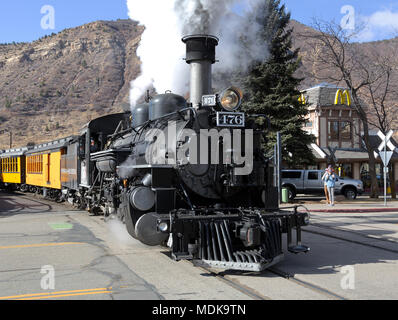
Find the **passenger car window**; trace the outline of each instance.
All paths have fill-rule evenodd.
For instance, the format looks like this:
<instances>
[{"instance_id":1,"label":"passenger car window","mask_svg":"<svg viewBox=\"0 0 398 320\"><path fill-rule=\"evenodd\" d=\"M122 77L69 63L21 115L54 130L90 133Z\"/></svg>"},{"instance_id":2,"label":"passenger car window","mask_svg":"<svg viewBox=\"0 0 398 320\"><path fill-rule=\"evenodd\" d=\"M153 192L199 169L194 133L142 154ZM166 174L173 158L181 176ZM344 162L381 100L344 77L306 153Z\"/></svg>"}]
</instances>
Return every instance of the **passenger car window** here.
<instances>
[{"instance_id":1,"label":"passenger car window","mask_svg":"<svg viewBox=\"0 0 398 320\"><path fill-rule=\"evenodd\" d=\"M308 172L308 180L318 180L318 172Z\"/></svg>"}]
</instances>

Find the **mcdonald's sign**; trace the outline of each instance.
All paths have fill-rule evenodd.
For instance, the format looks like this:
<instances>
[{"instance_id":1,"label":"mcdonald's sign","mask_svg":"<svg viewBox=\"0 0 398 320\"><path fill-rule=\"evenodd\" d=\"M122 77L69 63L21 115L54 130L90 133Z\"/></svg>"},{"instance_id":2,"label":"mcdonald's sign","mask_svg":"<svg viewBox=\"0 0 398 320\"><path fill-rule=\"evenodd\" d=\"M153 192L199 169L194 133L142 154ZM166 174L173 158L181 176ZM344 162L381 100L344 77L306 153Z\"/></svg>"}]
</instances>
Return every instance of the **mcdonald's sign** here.
<instances>
[{"instance_id":1,"label":"mcdonald's sign","mask_svg":"<svg viewBox=\"0 0 398 320\"><path fill-rule=\"evenodd\" d=\"M344 93L340 88L336 93L335 99L335 103L333 104L337 105L340 104L350 106L351 104L351 99L350 94L348 90L344 90Z\"/></svg>"},{"instance_id":2,"label":"mcdonald's sign","mask_svg":"<svg viewBox=\"0 0 398 320\"><path fill-rule=\"evenodd\" d=\"M305 105L307 102L307 100L305 96L303 95L305 94L301 94L298 100L301 104Z\"/></svg>"}]
</instances>

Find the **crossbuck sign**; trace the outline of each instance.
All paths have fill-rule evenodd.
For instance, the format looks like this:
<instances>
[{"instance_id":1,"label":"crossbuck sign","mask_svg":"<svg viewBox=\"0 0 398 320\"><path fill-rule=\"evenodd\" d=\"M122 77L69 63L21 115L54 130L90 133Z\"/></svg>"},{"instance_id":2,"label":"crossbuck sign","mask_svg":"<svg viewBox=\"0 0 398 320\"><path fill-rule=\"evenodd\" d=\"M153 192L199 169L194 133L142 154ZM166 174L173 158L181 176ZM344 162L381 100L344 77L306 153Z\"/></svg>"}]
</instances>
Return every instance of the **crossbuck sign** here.
<instances>
[{"instance_id":1,"label":"crossbuck sign","mask_svg":"<svg viewBox=\"0 0 398 320\"><path fill-rule=\"evenodd\" d=\"M388 170L388 165L394 152L396 148L395 147L391 142L390 140L393 134L393 130L391 130L386 134L388 135L384 135L380 130L377 134L382 141L382 142L378 148L380 156L383 162L384 166L384 204L386 207L387 203L387 177L386 177ZM375 151L375 158L377 158L377 154ZM387 151L387 146L389 150L391 151Z\"/></svg>"},{"instance_id":2,"label":"crossbuck sign","mask_svg":"<svg viewBox=\"0 0 398 320\"><path fill-rule=\"evenodd\" d=\"M395 147L390 140L393 134L393 130L391 130L386 134L388 135L384 135L380 130L377 134L382 141L382 142L378 148L380 156L385 166L389 166L388 165L393 154L396 148ZM375 152L374 151L374 153L376 159L379 155ZM387 147L391 150L390 151L386 151Z\"/></svg>"}]
</instances>

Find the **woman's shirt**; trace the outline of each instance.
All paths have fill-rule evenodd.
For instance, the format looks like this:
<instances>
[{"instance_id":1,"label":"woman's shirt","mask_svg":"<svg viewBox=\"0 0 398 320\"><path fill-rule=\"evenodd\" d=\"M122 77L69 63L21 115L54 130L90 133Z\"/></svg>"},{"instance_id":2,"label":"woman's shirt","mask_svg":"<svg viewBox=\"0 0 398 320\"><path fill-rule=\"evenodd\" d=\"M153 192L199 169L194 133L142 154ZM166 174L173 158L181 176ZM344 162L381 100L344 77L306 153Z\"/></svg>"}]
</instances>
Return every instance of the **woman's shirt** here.
<instances>
[{"instance_id":1,"label":"woman's shirt","mask_svg":"<svg viewBox=\"0 0 398 320\"><path fill-rule=\"evenodd\" d=\"M335 187L335 183L336 179L334 174L332 174L327 176L326 176L325 180L326 180L327 187Z\"/></svg>"}]
</instances>

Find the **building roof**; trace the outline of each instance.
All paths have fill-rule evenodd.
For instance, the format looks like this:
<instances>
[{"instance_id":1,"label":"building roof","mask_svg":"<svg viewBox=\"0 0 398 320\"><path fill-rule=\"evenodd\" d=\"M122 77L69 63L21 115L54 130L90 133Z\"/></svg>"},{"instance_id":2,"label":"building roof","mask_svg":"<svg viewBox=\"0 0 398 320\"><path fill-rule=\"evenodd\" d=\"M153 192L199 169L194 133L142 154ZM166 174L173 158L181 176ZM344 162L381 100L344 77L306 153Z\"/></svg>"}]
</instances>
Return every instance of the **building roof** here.
<instances>
[{"instance_id":1,"label":"building roof","mask_svg":"<svg viewBox=\"0 0 398 320\"><path fill-rule=\"evenodd\" d=\"M354 149L346 148L337 148L334 154L337 161L345 160L349 160L356 161L361 160L365 161L368 160L368 152L364 146L361 148ZM331 153L331 149L327 148L322 148L316 145L311 145L310 148L314 155L317 161L325 161L330 157ZM378 148L382 141L377 135L370 135L370 141L373 151L378 151ZM398 150L397 146L398 146L397 142L393 139L391 139L392 144L396 147L394 154L393 152L392 160L398 161ZM379 156L377 160L381 160ZM387 147L387 151L391 151L388 149Z\"/></svg>"},{"instance_id":2,"label":"building roof","mask_svg":"<svg viewBox=\"0 0 398 320\"><path fill-rule=\"evenodd\" d=\"M350 159L351 160L364 160L368 159L368 155L367 150L363 149L340 148L335 151L334 155L335 155L337 161ZM321 148L317 146L311 145L310 148L314 155L317 161L324 161L328 159L331 155L332 151L328 148Z\"/></svg>"},{"instance_id":3,"label":"building roof","mask_svg":"<svg viewBox=\"0 0 398 320\"><path fill-rule=\"evenodd\" d=\"M340 89L343 92L348 89L332 85L326 83L322 83L314 87L307 89L302 92L306 98L306 100L310 107L311 110L315 108L320 107L335 106L336 94ZM345 105L339 104L348 108L350 107ZM351 106L354 104L351 100Z\"/></svg>"}]
</instances>

